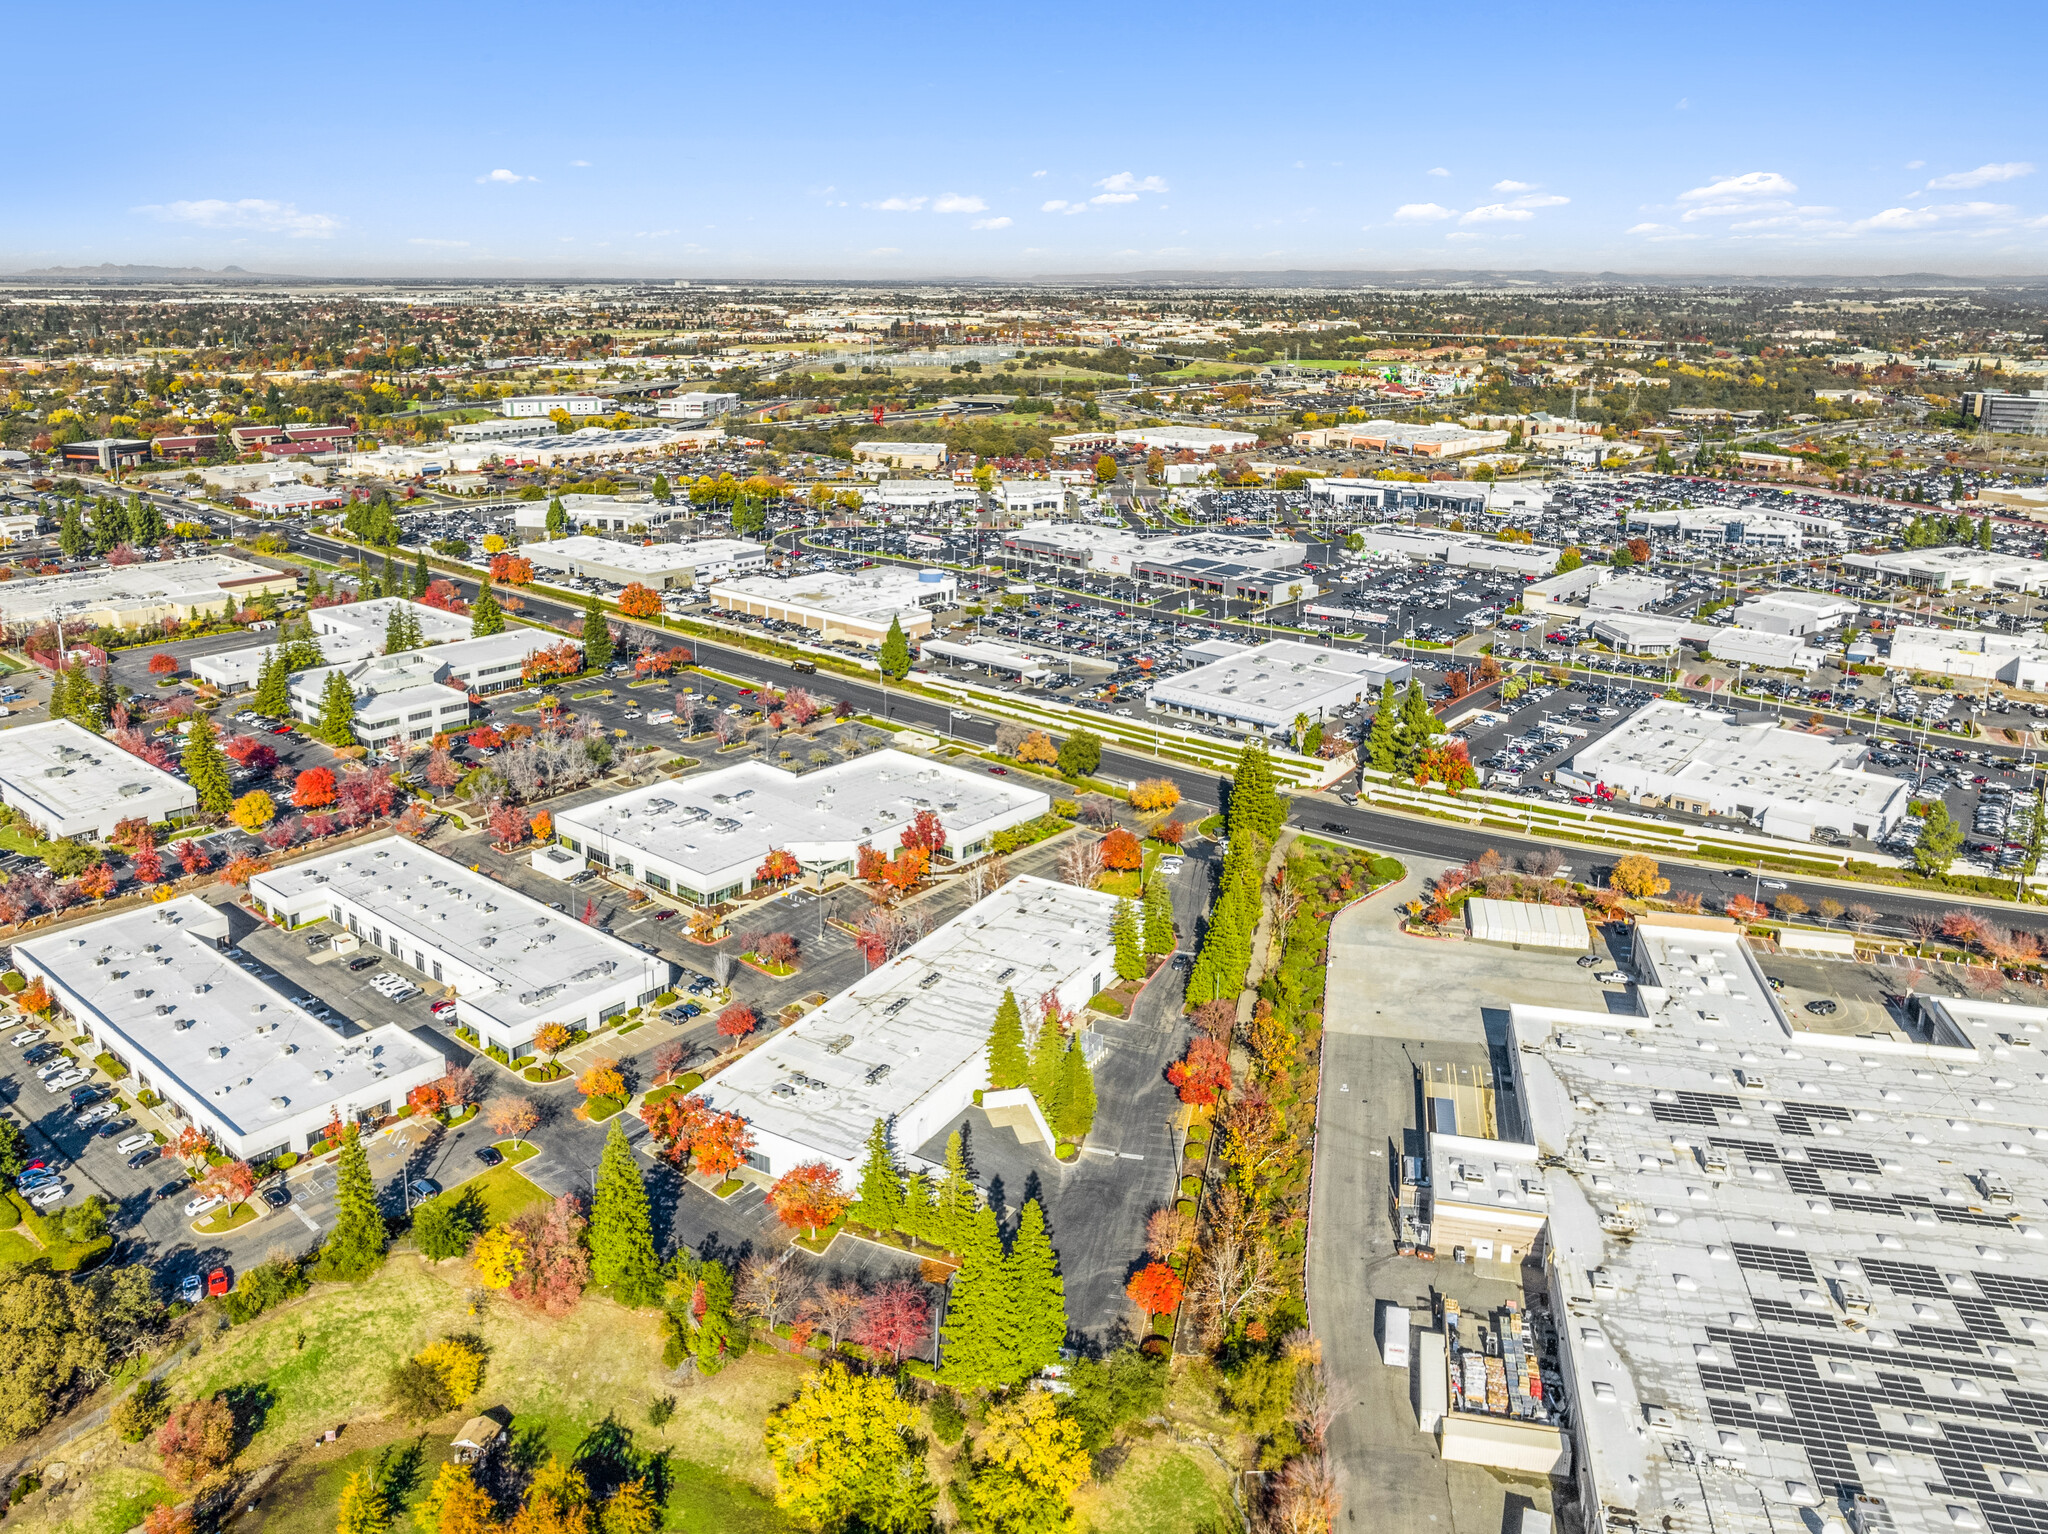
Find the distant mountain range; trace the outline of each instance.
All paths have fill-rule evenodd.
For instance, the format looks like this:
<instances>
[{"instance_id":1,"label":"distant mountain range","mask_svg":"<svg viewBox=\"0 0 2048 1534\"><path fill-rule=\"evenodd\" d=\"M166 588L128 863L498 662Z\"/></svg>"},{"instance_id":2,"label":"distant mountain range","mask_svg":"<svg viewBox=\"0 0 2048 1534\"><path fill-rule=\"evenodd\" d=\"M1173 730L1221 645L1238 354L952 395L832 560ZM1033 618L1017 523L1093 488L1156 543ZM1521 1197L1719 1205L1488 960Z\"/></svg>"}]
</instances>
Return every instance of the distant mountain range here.
<instances>
[{"instance_id":1,"label":"distant mountain range","mask_svg":"<svg viewBox=\"0 0 2048 1534\"><path fill-rule=\"evenodd\" d=\"M318 280L309 277L249 272L233 265L214 271L198 268L104 263L89 267L51 267L0 277L0 282L53 282L118 285L124 284L195 283L232 284L257 282L266 283L300 283Z\"/></svg>"}]
</instances>

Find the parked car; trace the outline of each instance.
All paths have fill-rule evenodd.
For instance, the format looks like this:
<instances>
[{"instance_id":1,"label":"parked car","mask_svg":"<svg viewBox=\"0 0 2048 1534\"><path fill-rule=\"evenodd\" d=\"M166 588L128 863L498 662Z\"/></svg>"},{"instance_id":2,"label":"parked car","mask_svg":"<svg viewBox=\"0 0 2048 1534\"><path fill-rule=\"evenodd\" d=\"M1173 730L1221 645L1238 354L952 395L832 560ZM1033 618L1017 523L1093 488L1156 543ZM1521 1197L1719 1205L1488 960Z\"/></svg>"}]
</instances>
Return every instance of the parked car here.
<instances>
[{"instance_id":1,"label":"parked car","mask_svg":"<svg viewBox=\"0 0 2048 1534\"><path fill-rule=\"evenodd\" d=\"M349 961L348 968L351 972L358 972L376 965L381 961L374 955L363 955Z\"/></svg>"},{"instance_id":2,"label":"parked car","mask_svg":"<svg viewBox=\"0 0 2048 1534\"><path fill-rule=\"evenodd\" d=\"M59 1182L30 1195L29 1201L33 1207L43 1208L58 1202L66 1196L69 1190Z\"/></svg>"},{"instance_id":3,"label":"parked car","mask_svg":"<svg viewBox=\"0 0 2048 1534\"><path fill-rule=\"evenodd\" d=\"M453 1015L456 1011L457 1005L453 999L441 998L432 1003L430 1010L434 1016L441 1017Z\"/></svg>"},{"instance_id":4,"label":"parked car","mask_svg":"<svg viewBox=\"0 0 2048 1534\"><path fill-rule=\"evenodd\" d=\"M189 1200L184 1207L183 1212L186 1218L195 1218L225 1204L225 1198L218 1194L203 1194Z\"/></svg>"},{"instance_id":5,"label":"parked car","mask_svg":"<svg viewBox=\"0 0 2048 1534\"><path fill-rule=\"evenodd\" d=\"M504 1158L502 1154L492 1146L480 1146L474 1152L476 1159L487 1168L495 1167L503 1162Z\"/></svg>"},{"instance_id":6,"label":"parked car","mask_svg":"<svg viewBox=\"0 0 2048 1534\"><path fill-rule=\"evenodd\" d=\"M416 1177L409 1183L409 1192L414 1201L425 1200L439 1195L443 1189L435 1180L425 1177Z\"/></svg>"},{"instance_id":7,"label":"parked car","mask_svg":"<svg viewBox=\"0 0 2048 1534\"><path fill-rule=\"evenodd\" d=\"M193 1273L185 1276L180 1283L178 1293L181 1300L188 1304L197 1304L205 1295L205 1281L199 1273Z\"/></svg>"},{"instance_id":8,"label":"parked car","mask_svg":"<svg viewBox=\"0 0 2048 1534\"><path fill-rule=\"evenodd\" d=\"M86 1072L73 1068L51 1078L45 1085L46 1093L53 1096L65 1091L86 1078Z\"/></svg>"},{"instance_id":9,"label":"parked car","mask_svg":"<svg viewBox=\"0 0 2048 1534\"><path fill-rule=\"evenodd\" d=\"M30 1028L22 1031L14 1035L9 1042L18 1047L37 1042L47 1037L47 1030L39 1028Z\"/></svg>"},{"instance_id":10,"label":"parked car","mask_svg":"<svg viewBox=\"0 0 2048 1534\"><path fill-rule=\"evenodd\" d=\"M139 1170L159 1159L161 1151L153 1145L136 1151L127 1157L127 1166L132 1170Z\"/></svg>"},{"instance_id":11,"label":"parked car","mask_svg":"<svg viewBox=\"0 0 2048 1534\"><path fill-rule=\"evenodd\" d=\"M154 1148L154 1136L146 1132L140 1132L123 1139L116 1147L117 1151L123 1154L130 1154L146 1147Z\"/></svg>"},{"instance_id":12,"label":"parked car","mask_svg":"<svg viewBox=\"0 0 2048 1534\"><path fill-rule=\"evenodd\" d=\"M231 1281L228 1270L224 1267L213 1269L207 1276L206 1285L208 1297L224 1296L230 1291Z\"/></svg>"},{"instance_id":13,"label":"parked car","mask_svg":"<svg viewBox=\"0 0 2048 1534\"><path fill-rule=\"evenodd\" d=\"M261 1195L264 1203L271 1209L283 1209L293 1201L290 1190L282 1182L263 1188Z\"/></svg>"}]
</instances>

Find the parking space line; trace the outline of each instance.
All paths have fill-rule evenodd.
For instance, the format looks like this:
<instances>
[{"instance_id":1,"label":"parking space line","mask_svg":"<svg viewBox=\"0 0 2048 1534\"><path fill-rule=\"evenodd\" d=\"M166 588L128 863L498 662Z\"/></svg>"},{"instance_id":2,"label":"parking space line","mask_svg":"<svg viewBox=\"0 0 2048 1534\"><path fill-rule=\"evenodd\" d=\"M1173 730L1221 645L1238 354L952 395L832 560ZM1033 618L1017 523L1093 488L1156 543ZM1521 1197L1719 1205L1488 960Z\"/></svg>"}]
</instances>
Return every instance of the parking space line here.
<instances>
[{"instance_id":1,"label":"parking space line","mask_svg":"<svg viewBox=\"0 0 2048 1534\"><path fill-rule=\"evenodd\" d=\"M294 1202L288 1206L307 1229L315 1234L320 1234L322 1227Z\"/></svg>"}]
</instances>

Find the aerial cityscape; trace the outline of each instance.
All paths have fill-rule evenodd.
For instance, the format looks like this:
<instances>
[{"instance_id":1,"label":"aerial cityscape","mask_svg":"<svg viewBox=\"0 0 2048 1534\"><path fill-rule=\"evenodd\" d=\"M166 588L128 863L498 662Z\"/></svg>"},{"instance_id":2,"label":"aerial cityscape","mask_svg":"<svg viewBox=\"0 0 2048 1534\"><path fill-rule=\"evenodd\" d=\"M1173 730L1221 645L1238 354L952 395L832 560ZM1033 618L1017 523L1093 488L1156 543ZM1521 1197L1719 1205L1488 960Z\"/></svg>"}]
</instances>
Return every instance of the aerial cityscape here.
<instances>
[{"instance_id":1,"label":"aerial cityscape","mask_svg":"<svg viewBox=\"0 0 2048 1534\"><path fill-rule=\"evenodd\" d=\"M20 119L69 151L7 172L0 240L0 1521L31 1534L2048 1534L2048 231L2032 12L1374 13L1083 15L776 14L770 55L755 15L370 8L220 29L119 5L97 49L61 14L10 17ZM628 40L626 111L565 62ZM1236 56L1339 73L1320 90L1223 74ZM328 86L324 134L270 108Z\"/></svg>"}]
</instances>

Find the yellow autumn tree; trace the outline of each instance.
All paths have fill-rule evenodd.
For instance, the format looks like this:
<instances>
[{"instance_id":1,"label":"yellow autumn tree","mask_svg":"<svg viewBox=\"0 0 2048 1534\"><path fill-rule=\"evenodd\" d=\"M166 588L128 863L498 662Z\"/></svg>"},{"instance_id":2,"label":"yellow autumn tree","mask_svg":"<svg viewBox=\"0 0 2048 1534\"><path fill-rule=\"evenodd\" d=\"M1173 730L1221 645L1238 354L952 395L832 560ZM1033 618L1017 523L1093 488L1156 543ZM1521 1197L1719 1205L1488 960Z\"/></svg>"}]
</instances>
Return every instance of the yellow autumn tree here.
<instances>
[{"instance_id":1,"label":"yellow autumn tree","mask_svg":"<svg viewBox=\"0 0 2048 1534\"><path fill-rule=\"evenodd\" d=\"M490 1495L475 1484L470 1466L449 1463L441 1467L433 1485L414 1510L415 1521L422 1534L501 1534L495 1518L495 1505Z\"/></svg>"},{"instance_id":2,"label":"yellow autumn tree","mask_svg":"<svg viewBox=\"0 0 2048 1534\"><path fill-rule=\"evenodd\" d=\"M1162 812L1174 808L1181 800L1180 790L1172 781L1164 778L1154 778L1137 782L1132 788L1130 800L1133 808L1143 813Z\"/></svg>"},{"instance_id":3,"label":"yellow autumn tree","mask_svg":"<svg viewBox=\"0 0 2048 1534\"><path fill-rule=\"evenodd\" d=\"M1077 1424L1060 1413L1050 1394L1029 1390L1016 1399L989 1408L984 1432L976 1442L977 1455L959 1489L975 1528L997 1534L1058 1534L1072 1526L1071 1496L1089 1476L1091 1463Z\"/></svg>"},{"instance_id":4,"label":"yellow autumn tree","mask_svg":"<svg viewBox=\"0 0 2048 1534\"><path fill-rule=\"evenodd\" d=\"M1033 731L1019 745L1016 752L1017 759L1023 762L1047 765L1055 764L1058 759L1058 750L1048 735L1042 731Z\"/></svg>"},{"instance_id":5,"label":"yellow autumn tree","mask_svg":"<svg viewBox=\"0 0 2048 1534\"><path fill-rule=\"evenodd\" d=\"M479 1236L472 1253L472 1263L480 1280L488 1289L506 1289L526 1267L529 1255L524 1237L508 1225L499 1225Z\"/></svg>"},{"instance_id":6,"label":"yellow autumn tree","mask_svg":"<svg viewBox=\"0 0 2048 1534\"><path fill-rule=\"evenodd\" d=\"M450 1336L430 1345L415 1355L416 1360L441 1376L451 1400L461 1404L475 1396L480 1389L484 1378L486 1359L482 1348L472 1339Z\"/></svg>"},{"instance_id":7,"label":"yellow autumn tree","mask_svg":"<svg viewBox=\"0 0 2048 1534\"><path fill-rule=\"evenodd\" d=\"M1671 888L1670 879L1661 877L1659 866L1655 860L1643 854L1631 853L1619 858L1608 876L1611 887L1632 898L1645 899L1668 892Z\"/></svg>"},{"instance_id":8,"label":"yellow autumn tree","mask_svg":"<svg viewBox=\"0 0 2048 1534\"><path fill-rule=\"evenodd\" d=\"M275 802L270 794L261 790L252 790L235 801L229 812L229 818L244 831L255 833L269 825L275 816Z\"/></svg>"}]
</instances>

